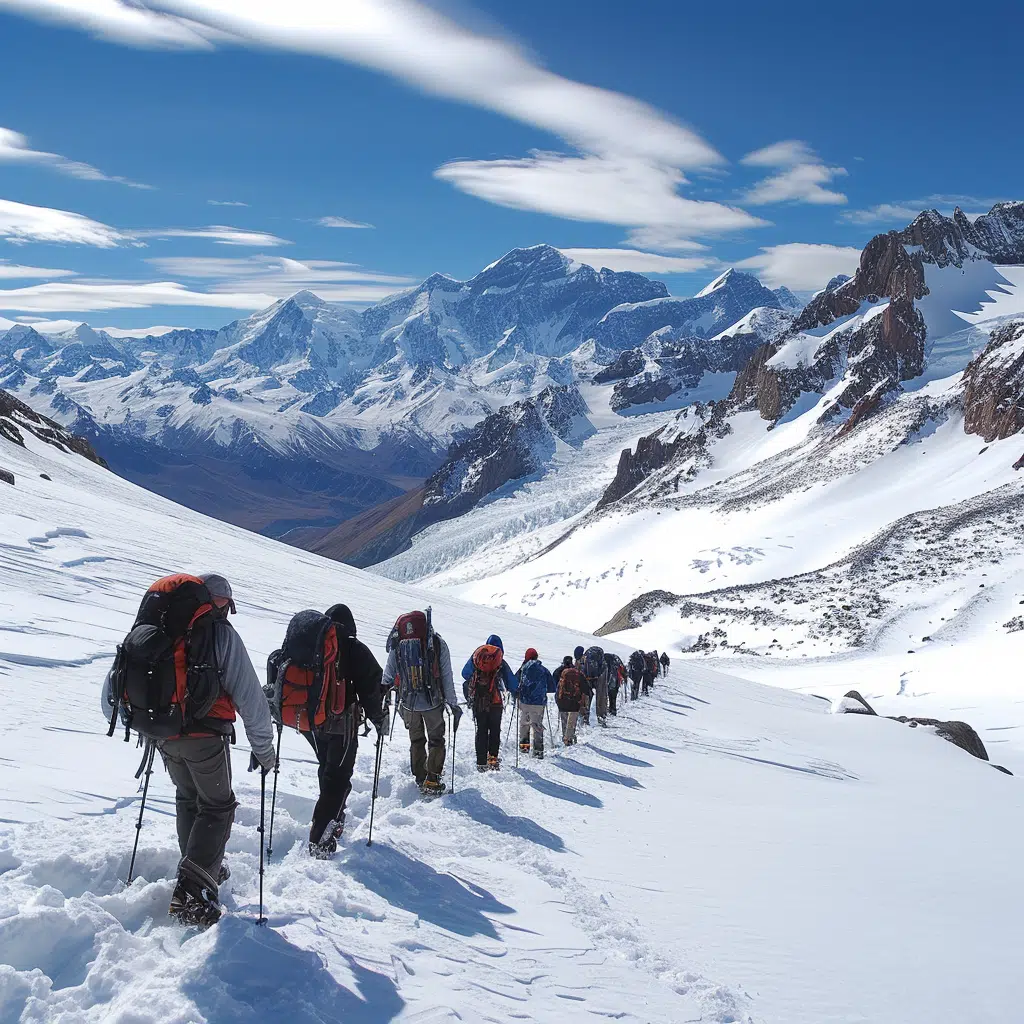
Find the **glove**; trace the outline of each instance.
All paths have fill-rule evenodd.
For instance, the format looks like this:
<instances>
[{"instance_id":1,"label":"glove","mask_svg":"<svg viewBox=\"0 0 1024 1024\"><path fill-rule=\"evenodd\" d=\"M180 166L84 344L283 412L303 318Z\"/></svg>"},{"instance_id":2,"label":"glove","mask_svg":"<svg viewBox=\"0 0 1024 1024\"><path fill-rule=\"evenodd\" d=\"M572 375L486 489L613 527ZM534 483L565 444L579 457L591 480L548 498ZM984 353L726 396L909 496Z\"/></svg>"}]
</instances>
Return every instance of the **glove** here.
<instances>
[{"instance_id":1,"label":"glove","mask_svg":"<svg viewBox=\"0 0 1024 1024\"><path fill-rule=\"evenodd\" d=\"M263 757L258 756L254 750L251 754L248 770L250 773L260 768L265 775L275 768L277 763L276 755L272 747L268 751Z\"/></svg>"},{"instance_id":2,"label":"glove","mask_svg":"<svg viewBox=\"0 0 1024 1024\"><path fill-rule=\"evenodd\" d=\"M456 704L451 704L449 706L453 719L453 727L454 731L457 731L463 712L461 708Z\"/></svg>"}]
</instances>

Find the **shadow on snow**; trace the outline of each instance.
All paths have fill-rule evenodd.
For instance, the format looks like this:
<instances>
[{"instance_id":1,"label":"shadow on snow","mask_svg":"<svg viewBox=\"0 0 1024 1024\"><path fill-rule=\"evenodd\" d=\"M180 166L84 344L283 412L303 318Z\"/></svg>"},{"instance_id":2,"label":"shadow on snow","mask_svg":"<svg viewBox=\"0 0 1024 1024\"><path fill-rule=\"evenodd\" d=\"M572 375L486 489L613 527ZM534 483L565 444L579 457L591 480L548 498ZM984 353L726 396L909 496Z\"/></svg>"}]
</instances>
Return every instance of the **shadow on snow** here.
<instances>
[{"instance_id":1,"label":"shadow on snow","mask_svg":"<svg viewBox=\"0 0 1024 1024\"><path fill-rule=\"evenodd\" d=\"M450 797L448 805L460 810L476 821L487 826L500 833L523 838L555 852L564 852L565 844L561 837L549 831L527 817L509 815L499 807L483 798L477 790L466 789Z\"/></svg>"},{"instance_id":2,"label":"shadow on snow","mask_svg":"<svg viewBox=\"0 0 1024 1024\"><path fill-rule=\"evenodd\" d=\"M589 793L569 787L542 777L532 771L525 769L520 769L519 774L531 787L545 795L577 804L578 805L599 808L603 807L603 802L597 797Z\"/></svg>"},{"instance_id":3,"label":"shadow on snow","mask_svg":"<svg viewBox=\"0 0 1024 1024\"><path fill-rule=\"evenodd\" d=\"M561 769L574 775L593 779L598 781L612 783L635 789L645 788L637 780L629 776L621 775L599 768L584 764L571 758L560 758L555 762Z\"/></svg>"}]
</instances>

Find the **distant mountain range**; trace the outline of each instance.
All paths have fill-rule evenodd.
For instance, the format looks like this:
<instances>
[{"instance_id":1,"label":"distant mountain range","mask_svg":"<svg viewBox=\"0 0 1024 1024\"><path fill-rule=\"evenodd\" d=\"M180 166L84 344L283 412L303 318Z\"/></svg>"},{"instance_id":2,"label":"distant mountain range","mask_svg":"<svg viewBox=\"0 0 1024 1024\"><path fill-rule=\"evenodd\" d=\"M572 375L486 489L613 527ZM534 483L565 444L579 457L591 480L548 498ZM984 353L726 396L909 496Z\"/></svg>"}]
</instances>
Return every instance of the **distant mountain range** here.
<instances>
[{"instance_id":1,"label":"distant mountain range","mask_svg":"<svg viewBox=\"0 0 1024 1024\"><path fill-rule=\"evenodd\" d=\"M0 334L0 386L89 440L117 473L193 508L270 535L311 542L340 523L416 488L441 466L449 445L465 440L489 416L517 402L529 402L547 390L570 387L660 330L676 338L711 338L755 309L792 307L791 293L766 289L752 276L730 271L692 299L672 298L662 282L576 263L548 245L512 251L466 283L435 274L418 286L359 312L304 291L218 330L176 330L141 338L113 336L84 324L52 334L19 324Z\"/></svg>"}]
</instances>

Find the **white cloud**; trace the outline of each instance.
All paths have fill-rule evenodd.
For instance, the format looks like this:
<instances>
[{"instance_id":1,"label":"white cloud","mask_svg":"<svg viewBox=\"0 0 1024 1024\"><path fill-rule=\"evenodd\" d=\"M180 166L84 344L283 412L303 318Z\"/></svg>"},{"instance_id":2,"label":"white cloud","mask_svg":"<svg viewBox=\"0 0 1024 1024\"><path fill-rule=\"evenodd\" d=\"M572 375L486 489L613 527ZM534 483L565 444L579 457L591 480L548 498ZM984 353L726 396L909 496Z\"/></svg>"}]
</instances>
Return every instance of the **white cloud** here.
<instances>
[{"instance_id":1,"label":"white cloud","mask_svg":"<svg viewBox=\"0 0 1024 1024\"><path fill-rule=\"evenodd\" d=\"M657 225L681 232L708 234L757 226L765 223L740 208L685 198L676 191L686 181L679 170L641 160L587 155L577 157L537 151L530 158L486 161L458 161L444 165L434 173L462 190L499 205L535 211L574 220L610 223L629 227Z\"/></svg>"},{"instance_id":2,"label":"white cloud","mask_svg":"<svg viewBox=\"0 0 1024 1024\"><path fill-rule=\"evenodd\" d=\"M824 164L807 143L799 140L785 140L753 152L743 158L742 163L748 166L780 168L779 173L764 179L745 192L741 199L753 205L763 205L786 202L801 202L818 205L841 205L847 202L845 194L824 187L838 177L844 176L848 173L843 167L831 167Z\"/></svg>"},{"instance_id":3,"label":"white cloud","mask_svg":"<svg viewBox=\"0 0 1024 1024\"><path fill-rule=\"evenodd\" d=\"M201 228L174 228L137 230L130 233L131 237L136 239L149 238L186 238L207 239L219 244L234 246L251 247L291 245L291 242L266 232L242 229L224 225L213 225Z\"/></svg>"},{"instance_id":4,"label":"white cloud","mask_svg":"<svg viewBox=\"0 0 1024 1024\"><path fill-rule=\"evenodd\" d=\"M282 298L304 289L311 290L328 301L367 302L384 298L399 289L417 283L414 279L367 270L354 264L319 260L300 261L281 257L255 256L246 258L173 257L147 260L163 273L191 280L213 281L212 290L231 292L256 291Z\"/></svg>"},{"instance_id":5,"label":"white cloud","mask_svg":"<svg viewBox=\"0 0 1024 1024\"><path fill-rule=\"evenodd\" d=\"M206 201L209 205L225 207L248 207L250 204L239 201L224 201L211 199Z\"/></svg>"},{"instance_id":6,"label":"white cloud","mask_svg":"<svg viewBox=\"0 0 1024 1024\"><path fill-rule=\"evenodd\" d=\"M34 150L29 145L27 137L22 134L0 126L0 163L13 163L34 164L48 166L64 174L84 180L114 182L134 188L150 190L152 186L141 184L119 176L111 176L86 163L71 160L58 154Z\"/></svg>"},{"instance_id":7,"label":"white cloud","mask_svg":"<svg viewBox=\"0 0 1024 1024\"><path fill-rule=\"evenodd\" d=\"M50 208L33 206L0 199L0 238L16 243L33 242L45 242L88 245L104 248L110 248L127 241L126 236L113 228L76 213Z\"/></svg>"},{"instance_id":8,"label":"white cloud","mask_svg":"<svg viewBox=\"0 0 1024 1024\"><path fill-rule=\"evenodd\" d=\"M322 227L344 229L371 229L373 225L366 223L355 222L339 216L326 216L318 219L317 224Z\"/></svg>"},{"instance_id":9,"label":"white cloud","mask_svg":"<svg viewBox=\"0 0 1024 1024\"><path fill-rule=\"evenodd\" d=\"M682 232L712 233L765 223L737 208L680 197L683 170L722 166L724 158L696 132L636 98L568 79L542 67L511 41L466 28L419 0L346 0L342 4L315 0L291 0L286 4L261 0L2 0L0 6L77 26L105 38L136 45L210 47L220 39L313 54L355 63L393 76L428 93L494 111L562 138L581 156L543 155L508 161L460 161L442 166L437 176L486 201L566 218L647 227L669 224ZM645 194L636 202L621 194L640 178L645 179Z\"/></svg>"},{"instance_id":10,"label":"white cloud","mask_svg":"<svg viewBox=\"0 0 1024 1024\"><path fill-rule=\"evenodd\" d=\"M272 303L276 297L254 292L232 293L211 293L194 291L177 282L158 282L70 281L44 284L15 289L0 289L0 309L33 313L68 312L84 312L159 306L214 307L238 309L260 309Z\"/></svg>"},{"instance_id":11,"label":"white cloud","mask_svg":"<svg viewBox=\"0 0 1024 1024\"><path fill-rule=\"evenodd\" d=\"M632 249L610 248L563 248L559 251L569 258L598 270L605 268L615 271L628 271L647 274L662 274L685 273L706 268L717 262L709 257L682 257L666 256Z\"/></svg>"},{"instance_id":12,"label":"white cloud","mask_svg":"<svg viewBox=\"0 0 1024 1024\"><path fill-rule=\"evenodd\" d=\"M813 291L824 287L832 277L841 273L852 275L858 267L861 254L860 249L824 244L790 243L760 249L760 254L735 264L737 268L754 270L765 285L772 288L784 285L797 291Z\"/></svg>"},{"instance_id":13,"label":"white cloud","mask_svg":"<svg viewBox=\"0 0 1024 1024\"><path fill-rule=\"evenodd\" d=\"M65 269L43 268L13 264L5 260L0 260L0 280L23 279L53 279L74 276L77 272Z\"/></svg>"},{"instance_id":14,"label":"white cloud","mask_svg":"<svg viewBox=\"0 0 1024 1024\"><path fill-rule=\"evenodd\" d=\"M708 247L693 240L680 236L677 230L656 226L633 228L628 232L626 241L632 246L645 250L650 249L664 251L705 251Z\"/></svg>"}]
</instances>

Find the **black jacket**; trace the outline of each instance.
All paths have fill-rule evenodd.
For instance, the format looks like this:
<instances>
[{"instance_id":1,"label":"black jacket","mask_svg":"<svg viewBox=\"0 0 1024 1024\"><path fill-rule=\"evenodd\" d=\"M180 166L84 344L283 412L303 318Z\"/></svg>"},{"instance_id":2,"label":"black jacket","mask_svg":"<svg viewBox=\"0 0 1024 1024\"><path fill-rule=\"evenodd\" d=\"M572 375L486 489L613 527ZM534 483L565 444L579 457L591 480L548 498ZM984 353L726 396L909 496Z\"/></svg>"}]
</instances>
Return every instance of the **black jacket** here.
<instances>
[{"instance_id":1,"label":"black jacket","mask_svg":"<svg viewBox=\"0 0 1024 1024\"><path fill-rule=\"evenodd\" d=\"M382 668L368 647L354 637L339 637L339 677L345 679L349 684L346 701L346 711L358 700L370 721L383 718Z\"/></svg>"}]
</instances>

